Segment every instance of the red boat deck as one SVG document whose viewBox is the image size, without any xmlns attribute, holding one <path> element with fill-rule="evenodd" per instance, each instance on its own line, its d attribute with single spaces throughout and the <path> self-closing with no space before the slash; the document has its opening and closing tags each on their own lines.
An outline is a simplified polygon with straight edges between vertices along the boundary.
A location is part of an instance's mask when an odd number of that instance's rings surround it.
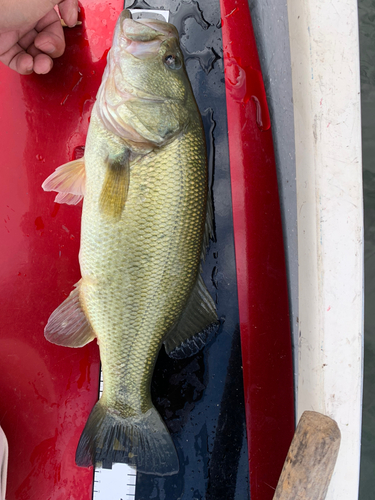
<svg viewBox="0 0 375 500">
<path fill-rule="evenodd" d="M 67 49 L 63 57 L 55 61 L 55 68 L 49 75 L 21 77 L 4 67 L 0 68 L 1 226 L 0 252 L 1 258 L 0 305 L 1 387 L 0 420 L 9 442 L 10 451 L 8 500 L 72 499 L 91 500 L 92 470 L 79 468 L 74 463 L 75 451 L 82 428 L 97 397 L 99 365 L 98 351 L 95 342 L 77 350 L 55 346 L 45 341 L 42 331 L 50 314 L 66 297 L 80 277 L 78 260 L 81 208 L 53 204 L 54 193 L 46 194 L 41 189 L 42 182 L 57 166 L 82 155 L 91 110 L 106 62 L 106 55 L 111 43 L 113 28 L 123 4 L 122 0 L 98 3 L 92 0 L 84 0 L 85 27 L 66 31 Z M 221 10 L 227 98 L 229 143 L 239 308 L 242 345 L 250 472 L 251 500 L 270 500 L 294 430 L 293 382 L 286 278 L 277 184 L 269 116 L 247 1 L 221 0 Z"/>
</svg>

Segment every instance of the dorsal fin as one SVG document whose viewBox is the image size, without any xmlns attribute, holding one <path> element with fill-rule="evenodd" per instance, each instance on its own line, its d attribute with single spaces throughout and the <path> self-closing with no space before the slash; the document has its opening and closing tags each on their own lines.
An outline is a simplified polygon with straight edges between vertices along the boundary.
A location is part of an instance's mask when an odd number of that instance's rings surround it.
<svg viewBox="0 0 375 500">
<path fill-rule="evenodd" d="M 202 277 L 199 275 L 198 279 L 185 308 L 178 322 L 169 333 L 164 342 L 166 351 L 168 355 L 174 358 L 181 358 L 191 356 L 200 350 L 204 345 L 208 336 L 213 330 L 218 328 L 219 324 L 216 312 L 216 306 L 203 281 Z"/>
</svg>

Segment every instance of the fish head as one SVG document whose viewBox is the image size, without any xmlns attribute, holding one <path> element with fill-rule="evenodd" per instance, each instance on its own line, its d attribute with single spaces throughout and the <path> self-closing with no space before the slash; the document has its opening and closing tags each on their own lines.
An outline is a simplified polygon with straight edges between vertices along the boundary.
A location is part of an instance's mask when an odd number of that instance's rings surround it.
<svg viewBox="0 0 375 500">
<path fill-rule="evenodd" d="M 190 84 L 186 73 L 177 30 L 172 24 L 157 20 L 145 19 L 134 21 L 128 11 L 124 10 L 120 16 L 116 26 L 112 45 L 98 98 L 99 104 L 99 115 L 111 131 L 138 146 L 145 144 L 159 146 L 163 145 L 186 128 L 190 118 L 192 108 L 196 108 Z"/>
<path fill-rule="evenodd" d="M 117 51 L 122 71 L 128 82 L 144 92 L 158 99 L 163 98 L 168 98 L 184 100 L 186 95 L 186 75 L 183 63 L 183 57 L 179 45 L 178 32 L 174 26 L 166 22 L 155 20 L 145 20 L 135 21 L 126 17 L 120 25 L 121 29 L 118 39 L 115 43 L 119 43 L 122 50 Z"/>
</svg>

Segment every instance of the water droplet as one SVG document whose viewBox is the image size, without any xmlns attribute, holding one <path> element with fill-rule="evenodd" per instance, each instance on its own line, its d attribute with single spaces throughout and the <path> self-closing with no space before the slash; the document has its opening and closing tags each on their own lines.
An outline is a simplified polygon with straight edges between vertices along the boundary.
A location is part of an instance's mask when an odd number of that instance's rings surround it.
<svg viewBox="0 0 375 500">
<path fill-rule="evenodd" d="M 185 61 L 192 59 L 198 59 L 199 62 L 203 70 L 208 74 L 213 68 L 216 61 L 221 58 L 217 54 L 212 47 L 206 47 L 203 51 L 191 52 L 187 51 L 186 47 L 181 43 L 181 47 L 183 52 Z"/>
<path fill-rule="evenodd" d="M 60 204 L 56 203 L 54 203 L 54 207 L 52 213 L 51 212 L 51 217 L 55 217 L 57 214 L 60 208 Z"/>
<path fill-rule="evenodd" d="M 211 191 L 213 182 L 214 174 L 214 161 L 215 149 L 214 130 L 216 126 L 216 123 L 213 117 L 213 112 L 212 108 L 208 108 L 201 113 L 206 138 L 207 150 L 208 166 L 209 188 Z"/>
<path fill-rule="evenodd" d="M 180 35 L 181 37 L 184 32 L 184 27 L 185 23 L 188 18 L 193 18 L 201 28 L 205 30 L 209 28 L 210 24 L 205 19 L 202 11 L 199 6 L 198 2 L 194 0 L 190 0 L 189 2 L 181 2 L 174 13 L 172 10 L 171 15 L 170 22 L 176 26 L 177 28 L 181 30 Z"/>
<path fill-rule="evenodd" d="M 265 91 L 261 72 L 249 66 L 242 66 L 240 59 L 232 58 L 228 53 L 225 72 L 226 78 L 227 88 L 235 100 L 240 101 L 247 105 L 251 99 L 255 104 L 255 112 L 256 124 L 260 130 L 268 130 L 271 125 L 269 113 Z"/>
<path fill-rule="evenodd" d="M 215 266 L 212 271 L 211 278 L 213 284 L 216 289 L 218 289 L 218 279 L 217 281 L 218 270 L 217 266 Z"/>
<path fill-rule="evenodd" d="M 238 7 L 235 7 L 230 13 L 225 16 L 225 18 L 231 17 L 233 15 L 237 12 L 239 11 Z"/>
<path fill-rule="evenodd" d="M 255 102 L 256 106 L 256 120 L 258 128 L 259 128 L 262 130 L 264 129 L 263 125 L 262 116 L 262 110 L 259 99 L 255 96 L 251 96 L 251 99 Z"/>
<path fill-rule="evenodd" d="M 35 220 L 35 222 L 36 230 L 40 230 L 40 231 L 44 229 L 44 224 L 41 217 L 37 217 Z"/>
<path fill-rule="evenodd" d="M 73 81 L 71 84 L 70 90 L 69 90 L 60 103 L 62 105 L 64 105 L 67 100 L 72 92 L 76 89 L 83 78 L 83 74 L 81 72 L 77 71 L 73 76 Z"/>
</svg>

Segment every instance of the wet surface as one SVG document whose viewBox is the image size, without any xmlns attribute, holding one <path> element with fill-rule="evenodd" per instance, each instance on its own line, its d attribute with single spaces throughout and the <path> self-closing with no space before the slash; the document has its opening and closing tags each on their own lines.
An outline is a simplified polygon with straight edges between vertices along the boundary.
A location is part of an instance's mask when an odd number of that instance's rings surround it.
<svg viewBox="0 0 375 500">
<path fill-rule="evenodd" d="M 163 478 L 138 473 L 136 500 L 156 499 L 213 500 L 223 499 L 244 500 L 249 497 L 247 452 L 240 341 L 233 233 L 226 114 L 225 87 L 223 67 L 220 22 L 219 1 L 212 0 L 199 4 L 195 2 L 156 1 L 127 2 L 126 7 L 170 10 L 170 20 L 179 30 L 187 70 L 202 117 L 206 135 L 209 169 L 215 216 L 215 241 L 211 243 L 203 268 L 204 281 L 217 304 L 218 314 L 222 321 L 219 331 L 207 344 L 203 350 L 191 358 L 180 360 L 172 360 L 161 350 L 153 377 L 152 394 L 154 404 L 163 417 L 171 433 L 179 455 L 180 471 L 177 475 Z"/>
<path fill-rule="evenodd" d="M 42 182 L 56 167 L 81 155 L 86 136 L 91 110 L 106 62 L 105 55 L 110 45 L 113 26 L 117 18 L 116 7 L 107 5 L 104 10 L 85 1 L 82 7 L 82 18 L 96 28 L 101 21 L 98 11 L 108 19 L 108 28 L 102 28 L 100 42 L 88 34 L 85 25 L 66 31 L 67 49 L 63 57 L 55 61 L 53 71 L 47 75 L 22 77 L 2 66 L 0 70 L 0 146 L 3 153 L 0 168 L 0 210 L 2 224 L 0 228 L 0 350 L 0 388 L 2 396 L 0 406 L 0 421 L 10 443 L 7 500 L 62 499 L 91 500 L 92 470 L 77 467 L 74 461 L 75 451 L 82 428 L 97 397 L 99 358 L 95 342 L 81 349 L 62 348 L 51 344 L 44 339 L 43 331 L 49 315 L 67 296 L 80 277 L 78 260 L 81 208 L 54 204 L 54 193 L 45 193 L 41 187 Z"/>
<path fill-rule="evenodd" d="M 11 444 L 7 500 L 64 499 L 91 500 L 92 469 L 77 468 L 74 462 L 75 451 L 80 434 L 97 396 L 99 359 L 95 342 L 78 350 L 53 346 L 44 340 L 43 329 L 50 313 L 64 300 L 80 277 L 78 262 L 81 208 L 54 204 L 54 193 L 44 193 L 41 188 L 42 181 L 59 165 L 82 156 L 91 110 L 104 68 L 115 22 L 123 2 L 99 3 L 88 0 L 82 2 L 83 26 L 66 31 L 67 50 L 49 75 L 21 77 L 2 68 L 0 77 L 2 138 L 1 199 L 1 310 L 0 342 L 2 355 L 0 361 L 2 402 L 0 406 L 0 420 Z M 171 21 L 179 24 L 189 77 L 201 111 L 206 132 L 215 216 L 216 241 L 211 243 L 203 269 L 204 280 L 216 302 L 222 323 L 218 333 L 211 337 L 202 352 L 185 360 L 171 360 L 162 350 L 157 363 L 152 388 L 153 399 L 171 432 L 178 451 L 181 469 L 178 475 L 162 478 L 138 474 L 137 499 L 248 499 L 248 469 L 234 254 L 227 135 L 225 93 L 220 28 L 219 1 L 205 1 L 203 11 L 193 2 L 150 2 L 150 7 L 171 9 Z"/>
</svg>

